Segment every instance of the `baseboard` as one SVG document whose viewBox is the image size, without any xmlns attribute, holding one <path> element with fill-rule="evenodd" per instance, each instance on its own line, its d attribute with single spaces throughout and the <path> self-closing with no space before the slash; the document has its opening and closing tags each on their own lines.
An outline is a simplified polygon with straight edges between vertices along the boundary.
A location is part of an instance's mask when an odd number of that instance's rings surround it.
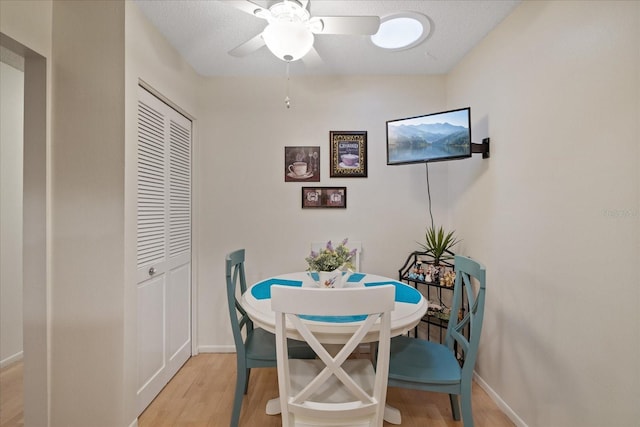
<svg viewBox="0 0 640 427">
<path fill-rule="evenodd" d="M 474 371 L 474 379 L 479 386 L 486 392 L 503 413 L 514 423 L 516 427 L 528 427 L 526 423 L 520 418 L 488 384 Z"/>
<path fill-rule="evenodd" d="M 23 351 L 14 354 L 0 361 L 0 369 L 8 366 L 23 359 Z"/>
<path fill-rule="evenodd" d="M 201 353 L 236 353 L 235 345 L 202 345 L 198 347 L 198 352 Z"/>
</svg>

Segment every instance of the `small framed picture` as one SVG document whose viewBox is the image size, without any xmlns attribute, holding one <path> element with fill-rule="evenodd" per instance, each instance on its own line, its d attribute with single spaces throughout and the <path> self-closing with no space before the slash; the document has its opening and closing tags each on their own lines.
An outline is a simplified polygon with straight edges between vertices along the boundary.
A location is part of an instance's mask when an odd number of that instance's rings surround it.
<svg viewBox="0 0 640 427">
<path fill-rule="evenodd" d="M 298 147 L 285 147 L 284 176 L 285 182 L 298 182 L 302 181 L 311 182 L 320 182 L 320 146 L 300 146 Z"/>
<path fill-rule="evenodd" d="M 346 208 L 347 204 L 347 191 L 346 187 L 302 187 L 302 208 Z"/>
<path fill-rule="evenodd" d="M 367 177 L 367 131 L 330 131 L 330 177 Z"/>
</svg>

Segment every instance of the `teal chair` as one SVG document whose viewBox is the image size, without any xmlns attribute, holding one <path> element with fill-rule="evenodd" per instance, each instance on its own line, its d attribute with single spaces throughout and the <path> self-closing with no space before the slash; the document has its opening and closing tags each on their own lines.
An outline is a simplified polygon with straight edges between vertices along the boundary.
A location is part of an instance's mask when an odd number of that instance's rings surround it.
<svg viewBox="0 0 640 427">
<path fill-rule="evenodd" d="M 226 275 L 228 306 L 236 350 L 237 366 L 237 374 L 233 408 L 230 425 L 232 427 L 238 427 L 243 397 L 247 392 L 251 368 L 270 367 L 277 367 L 275 335 L 260 328 L 254 328 L 253 323 L 241 306 L 239 300 L 240 295 L 245 292 L 247 288 L 244 265 L 245 257 L 245 250 L 241 249 L 230 253 L 226 257 Z M 316 355 L 307 344 L 299 341 L 289 340 L 288 343 L 290 358 L 312 359 Z M 243 338 L 243 328 L 245 333 Z"/>
<path fill-rule="evenodd" d="M 463 423 L 465 427 L 473 427 L 472 404 L 471 394 L 473 370 L 476 360 L 483 320 L 485 296 L 486 271 L 484 266 L 466 257 L 456 255 L 454 266 L 456 274 L 452 306 L 444 344 L 406 336 L 398 336 L 391 340 L 388 386 L 447 393 L 449 396 L 454 420 L 460 420 L 459 395 L 461 402 Z M 463 293 L 469 301 L 469 312 L 465 313 L 462 307 Z M 469 327 L 469 339 L 465 337 L 464 330 Z M 472 278 L 476 279 L 477 285 L 472 284 Z M 456 357 L 456 347 L 461 361 Z"/>
</svg>

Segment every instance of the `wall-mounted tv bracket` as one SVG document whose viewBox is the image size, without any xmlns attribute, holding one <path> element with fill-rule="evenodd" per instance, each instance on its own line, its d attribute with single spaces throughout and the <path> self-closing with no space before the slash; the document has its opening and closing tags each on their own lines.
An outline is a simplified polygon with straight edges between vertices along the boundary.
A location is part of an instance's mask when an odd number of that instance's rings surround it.
<svg viewBox="0 0 640 427">
<path fill-rule="evenodd" d="M 482 153 L 482 158 L 485 159 L 490 157 L 490 138 L 484 138 L 481 143 L 471 143 L 472 153 Z"/>
</svg>

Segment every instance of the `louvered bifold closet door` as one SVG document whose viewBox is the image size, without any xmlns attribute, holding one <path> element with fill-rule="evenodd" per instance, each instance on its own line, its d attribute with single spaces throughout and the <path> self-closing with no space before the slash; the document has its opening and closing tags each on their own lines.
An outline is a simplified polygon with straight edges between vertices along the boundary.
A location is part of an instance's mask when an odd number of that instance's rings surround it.
<svg viewBox="0 0 640 427">
<path fill-rule="evenodd" d="M 170 157 L 170 230 L 169 253 L 171 257 L 176 257 L 190 252 L 191 246 L 191 160 L 190 156 L 191 136 L 190 130 L 171 120 L 170 125 L 170 142 L 171 146 Z"/>
<path fill-rule="evenodd" d="M 191 121 L 142 88 L 139 88 L 138 117 L 138 174 L 137 255 L 138 277 L 137 308 L 138 316 L 138 410 L 142 412 L 191 354 Z"/>
<path fill-rule="evenodd" d="M 155 265 L 165 260 L 165 229 L 166 221 L 165 217 L 166 209 L 165 167 L 166 159 L 165 152 L 164 115 L 140 100 L 138 111 L 138 195 L 137 264 L 138 268 L 147 266 L 151 269 Z"/>
</svg>

